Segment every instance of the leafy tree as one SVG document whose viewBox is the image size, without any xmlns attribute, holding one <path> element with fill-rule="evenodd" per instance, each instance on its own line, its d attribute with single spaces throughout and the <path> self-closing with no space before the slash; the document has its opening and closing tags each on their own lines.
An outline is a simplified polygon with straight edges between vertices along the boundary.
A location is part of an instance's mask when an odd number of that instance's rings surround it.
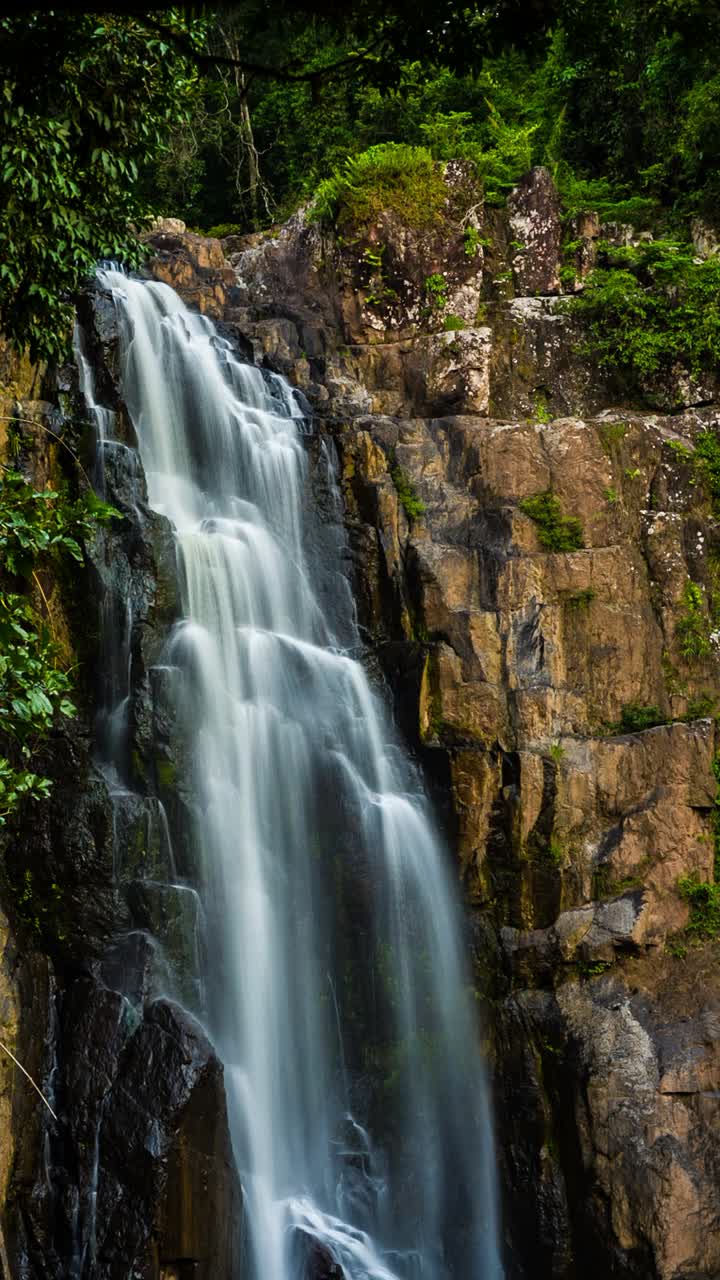
<svg viewBox="0 0 720 1280">
<path fill-rule="evenodd" d="M 71 319 L 71 296 L 99 258 L 136 255 L 131 225 L 142 222 L 149 209 L 137 183 L 140 168 L 156 158 L 172 122 L 184 117 L 188 94 L 198 73 L 190 62 L 135 17 L 51 11 L 0 18 L 0 61 L 3 83 L 0 122 L 0 327 L 18 347 L 27 347 L 32 357 L 51 358 L 63 352 Z M 192 46 L 204 33 L 204 24 L 186 24 L 174 17 Z"/>
</svg>

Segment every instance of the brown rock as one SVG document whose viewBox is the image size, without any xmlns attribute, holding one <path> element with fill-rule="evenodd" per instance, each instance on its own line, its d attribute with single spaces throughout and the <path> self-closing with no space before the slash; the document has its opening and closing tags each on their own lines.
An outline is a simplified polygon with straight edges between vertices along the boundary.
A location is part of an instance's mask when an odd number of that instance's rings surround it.
<svg viewBox="0 0 720 1280">
<path fill-rule="evenodd" d="M 559 258 L 561 237 L 560 200 L 549 171 L 542 167 L 535 167 L 521 180 L 508 198 L 509 223 L 515 241 L 519 246 L 512 261 L 516 292 L 521 295 L 553 294 L 559 291 Z"/>
</svg>

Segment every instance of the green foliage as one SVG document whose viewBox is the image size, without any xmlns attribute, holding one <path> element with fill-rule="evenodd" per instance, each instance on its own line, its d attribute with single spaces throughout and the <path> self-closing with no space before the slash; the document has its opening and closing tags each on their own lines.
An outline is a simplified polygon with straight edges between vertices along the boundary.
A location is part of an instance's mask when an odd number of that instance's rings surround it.
<svg viewBox="0 0 720 1280">
<path fill-rule="evenodd" d="M 548 405 L 547 400 L 543 393 L 539 392 L 534 396 L 533 413 L 533 417 L 535 422 L 542 425 L 548 425 L 552 420 L 552 414 Z"/>
<path fill-rule="evenodd" d="M 46 623 L 25 595 L 14 589 L 0 591 L 0 736 L 5 754 L 0 754 L 0 825 L 24 798 L 46 798 L 51 784 L 28 767 L 34 752 L 60 715 L 73 716 L 75 708 L 68 695 L 72 686 L 69 674 L 59 668 L 60 652 Z M 18 586 L 32 578 L 38 584 L 36 568 L 54 563 L 60 567 L 69 555 L 74 561 L 83 561 L 80 540 L 90 537 L 98 520 L 107 520 L 119 514 L 89 491 L 85 497 L 73 501 L 57 491 L 35 491 L 16 470 L 5 469 L 0 480 L 0 544 L 5 574 Z"/>
<path fill-rule="evenodd" d="M 646 705 L 634 701 L 622 706 L 620 723 L 613 728 L 622 733 L 636 733 L 668 723 L 665 718 L 655 704 Z"/>
<path fill-rule="evenodd" d="M 407 516 L 411 522 L 423 515 L 426 509 L 425 505 L 420 499 L 412 482 L 405 472 L 397 465 L 392 467 L 390 474 L 400 501 Z"/>
<path fill-rule="evenodd" d="M 714 367 L 720 359 L 720 259 L 699 260 L 691 246 L 668 240 L 656 240 L 631 248 L 600 247 L 599 265 L 591 274 L 582 293 L 566 305 L 586 326 L 585 350 L 602 365 L 641 381 L 649 376 L 671 372 L 678 361 L 696 375 Z"/>
<path fill-rule="evenodd" d="M 242 234 L 244 230 L 243 226 L 239 223 L 225 222 L 211 226 L 204 234 L 211 238 L 222 240 L 227 237 Z"/>
<path fill-rule="evenodd" d="M 521 501 L 519 505 L 521 511 L 532 519 L 538 527 L 538 538 L 542 547 L 552 552 L 568 552 L 582 548 L 584 544 L 581 522 L 575 517 L 563 516 L 559 499 L 550 491 L 545 491 Z"/>
<path fill-rule="evenodd" d="M 609 505 L 615 505 L 619 500 L 619 494 L 616 488 L 609 486 L 604 489 L 604 497 Z"/>
<path fill-rule="evenodd" d="M 682 656 L 689 662 L 708 657 L 712 652 L 710 637 L 711 628 L 702 587 L 693 581 L 687 581 L 681 598 L 682 612 L 676 624 L 676 634 Z"/>
<path fill-rule="evenodd" d="M 66 552 L 82 564 L 83 556 L 79 540 L 90 537 L 97 519 L 107 519 L 118 513 L 89 491 L 87 496 L 72 502 L 55 490 L 36 491 L 17 470 L 5 468 L 0 479 L 0 553 L 6 571 L 12 575 L 28 578 L 38 558 L 49 553 Z"/>
<path fill-rule="evenodd" d="M 598 429 L 598 431 L 603 449 L 609 456 L 617 446 L 620 444 L 626 435 L 628 428 L 627 423 L 623 422 L 602 423 Z"/>
<path fill-rule="evenodd" d="M 466 322 L 459 316 L 452 314 L 448 314 L 443 321 L 443 329 L 446 331 L 456 331 L 463 330 L 466 326 Z"/>
<path fill-rule="evenodd" d="M 685 930 L 686 935 L 698 939 L 714 939 L 720 937 L 720 884 L 713 882 L 702 882 L 696 874 L 688 876 L 681 877 L 678 882 L 678 890 L 682 899 L 690 906 L 690 918 Z"/>
<path fill-rule="evenodd" d="M 549 756 L 554 763 L 559 764 L 564 759 L 566 752 L 562 745 L 558 742 L 551 744 L 549 752 Z"/>
<path fill-rule="evenodd" d="M 0 591 L 0 734 L 8 743 L 13 759 L 0 754 L 0 825 L 24 797 L 45 798 L 49 793 L 51 782 L 29 770 L 27 765 L 37 744 L 49 731 L 57 714 L 74 715 L 75 707 L 68 697 L 71 686 L 70 676 L 56 668 L 58 647 L 52 642 L 42 621 L 24 596 Z"/>
<path fill-rule="evenodd" d="M 500 202 L 530 164 L 546 163 L 558 183 L 567 215 L 595 208 L 603 221 L 676 231 L 694 213 L 715 214 L 720 191 L 720 18 L 718 8 L 686 0 L 629 0 L 622 4 L 523 6 L 503 2 L 490 6 L 452 2 L 381 5 L 369 0 L 349 6 L 268 5 L 256 0 L 244 0 L 208 18 L 208 48 L 224 54 L 230 37 L 248 72 L 209 68 L 191 96 L 189 122 L 177 125 L 164 162 L 148 169 L 147 189 L 163 198 L 166 209 L 200 225 L 239 220 L 247 230 L 255 217 L 249 174 L 254 149 L 264 186 L 263 217 L 285 216 L 355 154 L 388 142 L 426 148 L 436 160 L 461 159 L 473 165 L 484 183 L 487 203 Z M 252 119 L 253 146 L 242 126 L 243 107 Z"/>
<path fill-rule="evenodd" d="M 711 694 L 703 694 L 688 700 L 686 716 L 684 718 L 688 721 L 707 718 L 713 716 L 717 705 L 717 698 Z"/>
<path fill-rule="evenodd" d="M 603 177 L 594 179 L 580 178 L 565 164 L 561 164 L 556 174 L 556 179 L 563 203 L 563 207 L 567 216 L 588 211 L 596 211 L 602 222 L 628 224 L 644 227 L 658 214 L 658 203 L 655 199 L 631 194 L 628 187 L 620 187 Z M 575 242 L 576 248 L 581 247 Z"/>
<path fill-rule="evenodd" d="M 565 860 L 565 849 L 562 843 L 554 833 L 549 840 L 545 850 L 547 861 L 556 868 L 560 868 L 563 864 Z"/>
<path fill-rule="evenodd" d="M 681 441 L 673 440 L 668 443 L 668 446 L 678 461 L 689 463 L 693 461 L 693 450 Z"/>
<path fill-rule="evenodd" d="M 612 965 L 612 961 L 601 960 L 593 961 L 582 959 L 577 961 L 577 971 L 580 978 L 586 980 L 596 976 L 599 976 L 606 972 Z"/>
<path fill-rule="evenodd" d="M 463 247 L 465 256 L 472 259 L 476 257 L 480 247 L 489 247 L 489 241 L 483 238 L 477 227 L 470 224 L 465 227 L 463 234 Z"/>
<path fill-rule="evenodd" d="M 433 273 L 426 278 L 424 282 L 424 288 L 426 297 L 431 308 L 437 310 L 441 309 L 446 305 L 448 290 L 447 282 L 443 274 L 439 273 Z"/>
<path fill-rule="evenodd" d="M 321 182 L 315 194 L 310 217 L 315 220 L 332 222 L 339 226 L 361 227 L 373 223 L 383 212 L 393 212 L 408 226 L 420 229 L 437 225 L 442 219 L 446 194 L 441 169 L 426 148 L 409 146 L 403 143 L 388 143 L 375 146 L 360 154 L 348 157 L 332 176 Z"/>
<path fill-rule="evenodd" d="M 720 517 L 720 440 L 714 431 L 707 429 L 701 431 L 696 438 L 693 459 L 696 474 L 704 484 L 710 496 L 714 515 Z"/>
<path fill-rule="evenodd" d="M 102 256 L 139 262 L 140 250 L 130 224 L 141 224 L 149 210 L 137 187 L 140 167 L 157 157 L 172 122 L 183 115 L 186 90 L 194 74 L 182 58 L 135 17 L 47 11 L 0 19 L 0 61 L 3 83 L 0 107 L 0 327 L 19 349 L 27 347 L 32 358 L 53 358 L 65 353 L 72 321 L 71 297 Z"/>
<path fill-rule="evenodd" d="M 569 608 L 573 610 L 586 610 L 597 595 L 592 588 L 586 588 L 569 594 L 564 597 L 563 603 Z"/>
</svg>

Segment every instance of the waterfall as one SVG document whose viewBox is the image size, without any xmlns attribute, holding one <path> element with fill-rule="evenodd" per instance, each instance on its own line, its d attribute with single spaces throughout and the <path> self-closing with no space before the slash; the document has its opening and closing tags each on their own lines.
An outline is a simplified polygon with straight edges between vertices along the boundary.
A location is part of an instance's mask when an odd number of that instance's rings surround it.
<svg viewBox="0 0 720 1280">
<path fill-rule="evenodd" d="M 451 871 L 414 766 L 403 751 L 360 661 L 351 617 L 333 620 L 313 585 L 320 573 L 307 549 L 308 464 L 303 412 L 285 380 L 241 363 L 208 319 L 189 311 L 170 288 L 101 271 L 101 285 L 112 293 L 120 318 L 122 392 L 137 433 L 150 506 L 174 525 L 181 582 L 183 620 L 175 627 L 164 656 L 187 757 L 197 880 L 205 920 L 202 1017 L 224 1062 L 233 1143 L 246 1201 L 248 1273 L 252 1280 L 291 1280 L 336 1274 L 351 1280 L 499 1280 L 494 1167 L 486 1085 Z"/>
</svg>

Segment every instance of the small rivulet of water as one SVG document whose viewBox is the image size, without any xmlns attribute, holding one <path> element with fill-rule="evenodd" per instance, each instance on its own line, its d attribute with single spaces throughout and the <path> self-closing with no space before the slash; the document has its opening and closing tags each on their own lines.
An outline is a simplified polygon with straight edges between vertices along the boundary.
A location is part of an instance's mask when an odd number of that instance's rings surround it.
<svg viewBox="0 0 720 1280">
<path fill-rule="evenodd" d="M 301 409 L 285 381 L 239 361 L 208 319 L 190 312 L 169 287 L 102 271 L 100 284 L 114 296 L 120 319 L 122 392 L 137 433 L 151 507 L 169 518 L 175 530 L 184 611 L 166 653 L 187 751 L 200 891 L 206 924 L 203 1018 L 224 1061 L 232 1137 L 245 1195 L 250 1274 L 254 1280 L 299 1280 L 337 1266 L 348 1280 L 500 1280 L 496 1226 L 495 1181 L 487 1092 L 452 881 L 417 774 L 398 742 L 354 652 L 359 637 L 340 636 L 313 588 L 319 569 L 306 552 L 307 457 Z"/>
</svg>

